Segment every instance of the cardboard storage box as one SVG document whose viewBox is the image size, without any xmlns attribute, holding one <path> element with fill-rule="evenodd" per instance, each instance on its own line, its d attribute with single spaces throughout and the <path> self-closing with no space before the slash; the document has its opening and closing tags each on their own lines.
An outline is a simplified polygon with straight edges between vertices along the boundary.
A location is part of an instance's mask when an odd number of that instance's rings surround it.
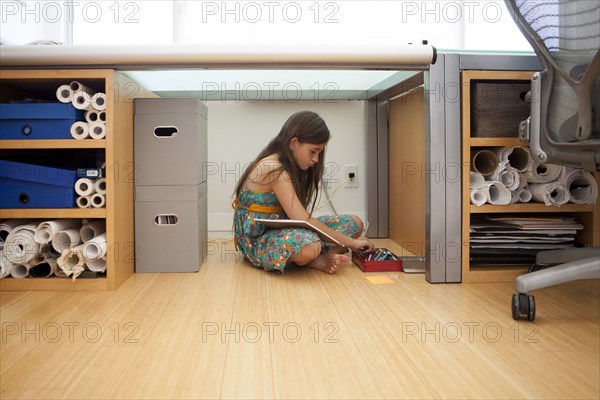
<svg viewBox="0 0 600 400">
<path fill-rule="evenodd" d="M 72 170 L 4 160 L 0 160 L 0 208 L 71 208 L 75 207 L 76 194 L 74 188 L 77 177 L 77 170 Z"/>
<path fill-rule="evenodd" d="M 527 119 L 530 114 L 530 104 L 524 101 L 524 97 L 531 88 L 531 83 L 527 81 L 496 81 L 492 82 L 480 81 L 471 81 L 471 137 L 518 137 L 519 126 L 520 122 Z"/>
<path fill-rule="evenodd" d="M 135 217 L 136 259 L 136 272 L 197 272 L 204 261 L 206 254 L 208 236 L 207 229 L 207 183 L 192 186 L 136 186 Z"/>
<path fill-rule="evenodd" d="M 134 153 L 136 166 L 136 185 L 140 186 L 153 185 L 196 185 L 206 181 L 207 143 L 207 107 L 196 98 L 157 98 L 153 99 L 135 99 Z"/>
<path fill-rule="evenodd" d="M 72 104 L 56 103 L 2 103 L 0 106 L 0 140 L 4 140 L 25 139 L 29 140 L 40 139 L 72 139 L 70 129 L 73 123 L 79 120 L 84 120 L 84 116 L 83 111 L 75 108 Z"/>
</svg>

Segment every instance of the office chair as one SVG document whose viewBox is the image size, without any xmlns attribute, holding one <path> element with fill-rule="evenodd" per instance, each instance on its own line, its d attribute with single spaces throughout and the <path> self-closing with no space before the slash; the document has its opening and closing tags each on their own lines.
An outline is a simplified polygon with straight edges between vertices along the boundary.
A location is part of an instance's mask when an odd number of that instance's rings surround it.
<svg viewBox="0 0 600 400">
<path fill-rule="evenodd" d="M 593 172 L 600 170 L 600 115 L 594 113 L 600 113 L 600 3 L 596 0 L 505 0 L 508 9 L 519 28 L 531 45 L 542 63 L 543 71 L 534 74 L 532 81 L 530 117 L 519 126 L 519 138 L 528 142 L 532 156 L 537 163 L 551 163 L 580 168 Z M 587 279 L 600 279 L 600 248 L 589 247 L 538 252 L 535 266 L 531 268 L 529 273 L 516 278 L 516 292 L 512 298 L 512 317 L 517 320 L 524 316 L 530 321 L 535 320 L 535 300 L 530 291 L 576 280 Z"/>
</svg>

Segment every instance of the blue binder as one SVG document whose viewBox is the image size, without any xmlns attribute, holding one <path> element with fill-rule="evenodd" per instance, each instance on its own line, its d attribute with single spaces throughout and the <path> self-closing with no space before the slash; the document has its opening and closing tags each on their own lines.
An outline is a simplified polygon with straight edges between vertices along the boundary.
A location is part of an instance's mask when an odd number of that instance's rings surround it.
<svg viewBox="0 0 600 400">
<path fill-rule="evenodd" d="M 70 129 L 73 123 L 79 120 L 84 120 L 84 112 L 75 108 L 72 104 L 68 104 L 57 102 L 50 103 L 0 103 L 0 140 L 27 139 L 25 140 L 44 139 L 72 139 Z"/>
<path fill-rule="evenodd" d="M 76 206 L 76 195 L 74 188 L 78 171 L 45 166 L 4 160 L 0 160 L 0 208 L 72 208 Z"/>
</svg>

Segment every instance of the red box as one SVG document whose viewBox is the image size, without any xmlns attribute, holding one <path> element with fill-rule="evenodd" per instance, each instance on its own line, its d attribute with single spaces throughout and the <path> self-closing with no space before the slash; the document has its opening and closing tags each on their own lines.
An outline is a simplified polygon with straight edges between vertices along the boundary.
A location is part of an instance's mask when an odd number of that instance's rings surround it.
<svg viewBox="0 0 600 400">
<path fill-rule="evenodd" d="M 367 260 L 368 254 L 361 252 L 356 252 L 352 251 L 352 259 L 356 265 L 360 267 L 363 272 L 385 272 L 402 271 L 402 262 L 400 258 L 394 254 L 397 260 Z"/>
</svg>

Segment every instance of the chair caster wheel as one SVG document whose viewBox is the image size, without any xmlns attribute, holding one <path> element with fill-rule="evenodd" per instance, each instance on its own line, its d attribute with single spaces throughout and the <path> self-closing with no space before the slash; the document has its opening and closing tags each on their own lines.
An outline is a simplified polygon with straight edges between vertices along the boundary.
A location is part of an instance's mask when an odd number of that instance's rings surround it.
<svg viewBox="0 0 600 400">
<path fill-rule="evenodd" d="M 512 316 L 514 320 L 518 320 L 525 316 L 528 321 L 534 321 L 535 317 L 535 299 L 533 295 L 521 294 L 513 294 L 512 299 Z"/>
</svg>

